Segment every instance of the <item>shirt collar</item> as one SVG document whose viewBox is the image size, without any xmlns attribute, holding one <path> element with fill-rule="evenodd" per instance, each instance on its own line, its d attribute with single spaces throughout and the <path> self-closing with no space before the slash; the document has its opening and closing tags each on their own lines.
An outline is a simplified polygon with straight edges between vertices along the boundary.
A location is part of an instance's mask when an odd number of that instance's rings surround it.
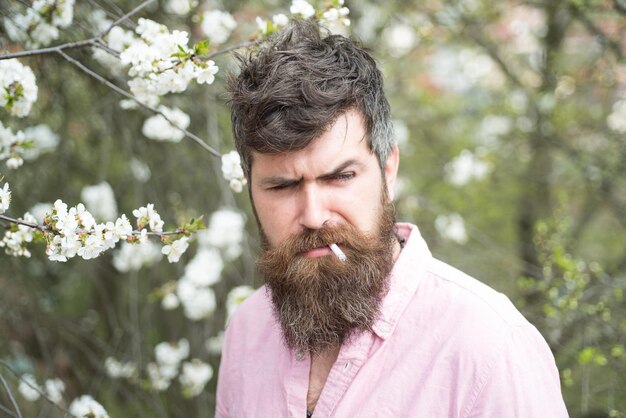
<svg viewBox="0 0 626 418">
<path fill-rule="evenodd" d="M 396 223 L 398 238 L 405 238 L 405 244 L 389 275 L 389 290 L 382 302 L 379 318 L 374 322 L 372 329 L 377 336 L 384 340 L 392 334 L 400 317 L 414 294 L 432 256 L 427 245 L 416 226 L 408 223 Z"/>
</svg>

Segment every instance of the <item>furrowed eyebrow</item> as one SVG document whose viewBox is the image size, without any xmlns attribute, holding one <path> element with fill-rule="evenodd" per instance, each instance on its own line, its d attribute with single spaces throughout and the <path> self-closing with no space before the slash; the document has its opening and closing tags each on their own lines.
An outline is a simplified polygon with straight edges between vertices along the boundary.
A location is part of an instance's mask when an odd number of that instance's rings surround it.
<svg viewBox="0 0 626 418">
<path fill-rule="evenodd" d="M 278 176 L 273 176 L 262 179 L 259 184 L 263 187 L 288 186 L 299 183 L 302 179 L 293 179 L 285 178 Z"/>
<path fill-rule="evenodd" d="M 284 187 L 293 185 L 297 184 L 302 181 L 302 178 L 295 179 L 287 178 L 279 176 L 272 176 L 261 179 L 258 184 L 262 187 L 274 187 L 279 186 Z M 355 166 L 360 167 L 364 165 L 355 159 L 349 159 L 339 165 L 329 172 L 321 175 L 316 178 L 320 180 L 325 180 L 330 179 L 337 175 L 347 168 L 351 166 Z"/>
<path fill-rule="evenodd" d="M 333 178 L 347 168 L 354 165 L 354 166 L 361 167 L 363 164 L 358 161 L 354 159 L 350 159 L 338 165 L 338 166 L 334 169 L 330 172 L 322 175 L 317 178 L 323 180 Z"/>
</svg>

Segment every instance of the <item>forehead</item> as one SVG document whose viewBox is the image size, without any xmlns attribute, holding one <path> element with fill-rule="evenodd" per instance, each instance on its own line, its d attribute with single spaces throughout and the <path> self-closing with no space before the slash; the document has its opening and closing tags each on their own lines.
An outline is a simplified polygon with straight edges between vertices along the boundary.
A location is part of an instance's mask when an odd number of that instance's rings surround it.
<svg viewBox="0 0 626 418">
<path fill-rule="evenodd" d="M 252 152 L 252 160 L 251 171 L 253 180 L 265 175 L 274 175 L 278 173 L 300 175 L 304 177 L 308 174 L 319 174 L 329 167 L 334 166 L 337 162 L 349 159 L 357 159 L 364 164 L 372 161 L 377 164 L 377 160 L 369 148 L 366 131 L 362 118 L 357 111 L 351 110 L 341 116 L 322 134 L 301 150 L 272 154 Z"/>
</svg>

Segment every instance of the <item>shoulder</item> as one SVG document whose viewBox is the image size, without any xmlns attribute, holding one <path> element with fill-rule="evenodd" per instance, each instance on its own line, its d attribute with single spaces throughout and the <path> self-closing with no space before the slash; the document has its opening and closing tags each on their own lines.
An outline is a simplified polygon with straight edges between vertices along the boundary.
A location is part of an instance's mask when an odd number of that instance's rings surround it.
<svg viewBox="0 0 626 418">
<path fill-rule="evenodd" d="M 274 326 L 275 322 L 273 314 L 271 300 L 266 286 L 262 286 L 244 301 L 240 305 L 229 320 L 226 329 L 226 334 L 233 338 L 233 334 L 238 335 L 245 335 L 246 338 L 253 337 L 254 335 Z"/>
<path fill-rule="evenodd" d="M 472 314 L 467 319 L 481 320 L 494 326 L 513 327 L 521 327 L 532 326 L 513 304 L 508 297 L 480 281 L 453 267 L 439 260 L 433 258 L 429 265 L 425 279 L 422 284 L 425 289 L 437 293 L 439 297 L 448 302 L 450 307 L 460 313 Z"/>
</svg>

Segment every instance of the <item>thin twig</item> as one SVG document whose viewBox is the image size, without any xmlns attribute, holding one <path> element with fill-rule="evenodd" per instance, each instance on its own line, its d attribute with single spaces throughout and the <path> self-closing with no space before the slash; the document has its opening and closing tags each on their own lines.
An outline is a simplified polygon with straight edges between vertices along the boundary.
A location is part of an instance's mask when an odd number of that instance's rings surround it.
<svg viewBox="0 0 626 418">
<path fill-rule="evenodd" d="M 149 4 L 156 0 L 145 0 L 144 2 L 112 23 L 109 27 L 96 36 L 80 41 L 67 43 L 51 47 L 44 48 L 26 51 L 22 51 L 1 55 L 0 60 L 25 57 L 52 53 L 70 49 L 82 48 L 88 46 L 100 46 L 104 36 L 105 36 L 118 24 L 134 15 Z"/>
<path fill-rule="evenodd" d="M 146 0 L 132 10 L 116 20 L 105 30 L 99 34 L 94 38 L 101 39 L 109 33 L 114 27 L 118 25 L 125 20 L 131 17 L 137 13 L 142 9 L 151 3 L 152 3 L 156 0 Z"/>
<path fill-rule="evenodd" d="M 16 417 L 15 413 L 7 408 L 1 405 L 0 406 L 0 411 L 1 411 L 7 414 L 12 417 Z"/>
<path fill-rule="evenodd" d="M 25 226 L 42 231 L 43 232 L 50 231 L 57 234 L 57 232 L 51 230 L 50 226 L 36 224 L 13 218 L 2 214 L 0 216 L 0 220 L 11 223 Z M 160 232 L 156 231 L 147 231 L 146 235 L 151 236 L 158 236 L 158 237 L 174 235 L 180 235 L 185 233 L 185 230 L 181 228 L 176 229 L 171 231 Z M 133 230 L 132 234 L 139 236 L 141 235 L 141 231 L 137 230 Z M 78 232 L 88 232 L 79 230 Z"/>
<path fill-rule="evenodd" d="M 49 227 L 31 223 L 18 219 L 12 218 L 8 216 L 2 214 L 1 216 L 0 214 L 0 220 L 4 220 L 4 221 L 20 225 L 26 226 L 31 228 L 40 230 L 40 231 L 44 232 L 50 229 Z"/>
<path fill-rule="evenodd" d="M 68 49 L 82 48 L 90 45 L 94 45 L 96 38 L 90 38 L 85 40 L 63 44 L 57 46 L 38 49 L 32 50 L 22 51 L 1 55 L 0 56 L 0 60 L 4 60 L 9 59 L 26 57 L 47 54 L 57 52 Z"/>
<path fill-rule="evenodd" d="M 127 98 L 132 100 L 145 109 L 160 115 L 175 128 L 178 129 L 208 152 L 214 156 L 221 159 L 221 154 L 204 142 L 201 138 L 185 129 L 179 127 L 175 124 L 161 111 L 142 102 L 132 95 L 85 66 L 80 62 L 61 51 L 56 51 L 67 60 L 89 75 L 93 77 L 113 90 Z"/>
<path fill-rule="evenodd" d="M 203 60 L 208 60 L 220 55 L 239 49 L 254 46 L 260 43 L 259 41 L 247 41 L 249 42 L 245 42 L 217 51 L 207 55 L 206 57 L 202 57 Z"/>
<path fill-rule="evenodd" d="M 2 373 L 0 373 L 0 380 L 2 383 L 6 392 L 7 392 L 9 398 L 14 408 L 18 418 L 22 418 L 22 416 L 16 401 L 15 400 L 11 391 L 6 381 L 2 375 Z"/>
<path fill-rule="evenodd" d="M 573 13 L 575 17 L 579 19 L 583 24 L 592 34 L 596 36 L 611 50 L 618 60 L 622 60 L 623 56 L 619 43 L 610 38 L 607 34 L 600 29 L 580 8 L 573 4 L 570 4 L 570 9 Z"/>
</svg>

